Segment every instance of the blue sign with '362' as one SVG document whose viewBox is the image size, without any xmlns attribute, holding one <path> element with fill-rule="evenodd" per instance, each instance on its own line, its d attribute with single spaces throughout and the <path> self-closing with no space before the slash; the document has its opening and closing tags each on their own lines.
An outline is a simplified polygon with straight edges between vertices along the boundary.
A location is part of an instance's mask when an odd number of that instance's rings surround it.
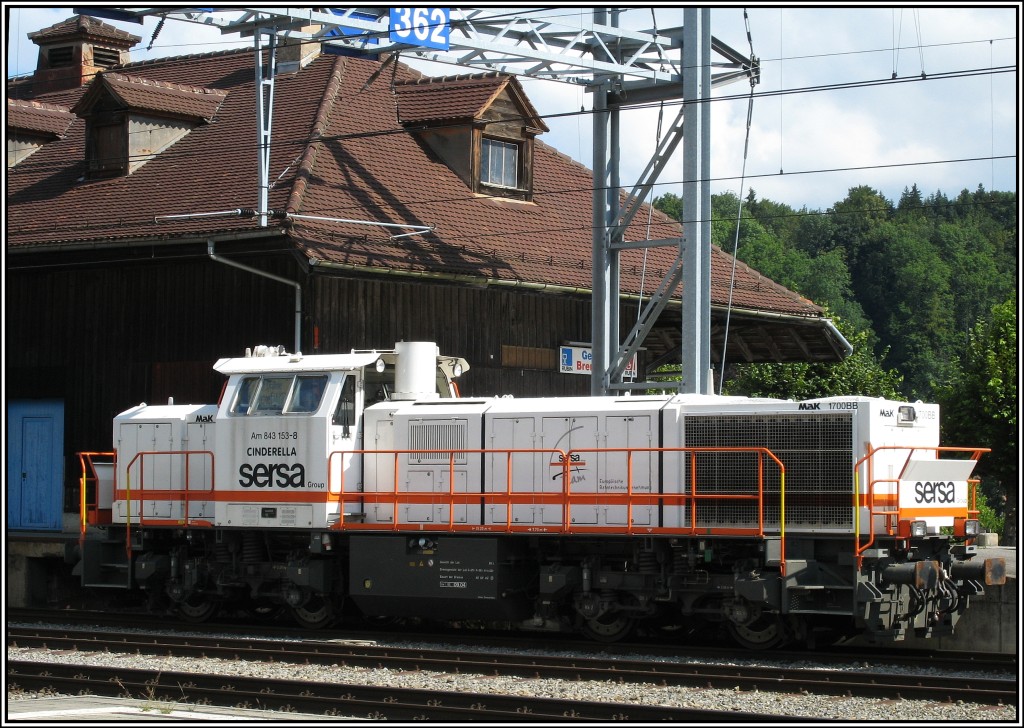
<svg viewBox="0 0 1024 728">
<path fill-rule="evenodd" d="M 434 49 L 448 50 L 450 46 L 449 38 L 450 32 L 450 16 L 448 8 L 390 8 L 390 41 L 398 43 L 406 43 Z"/>
</svg>

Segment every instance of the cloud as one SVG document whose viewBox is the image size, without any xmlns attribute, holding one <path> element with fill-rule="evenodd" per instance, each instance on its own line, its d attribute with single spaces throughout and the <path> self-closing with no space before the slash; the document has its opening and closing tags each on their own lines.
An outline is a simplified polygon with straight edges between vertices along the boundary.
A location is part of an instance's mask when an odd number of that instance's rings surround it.
<svg viewBox="0 0 1024 728">
<path fill-rule="evenodd" d="M 1016 190 L 1019 129 L 1017 57 L 1020 18 L 1013 7 L 834 8 L 754 6 L 747 11 L 754 52 L 762 61 L 762 81 L 756 91 L 744 190 L 754 188 L 759 196 L 798 208 L 824 209 L 843 199 L 851 186 L 867 184 L 895 202 L 904 188 L 916 183 L 925 195 L 940 189 L 950 195 L 983 184 L 987 189 Z M 593 98 L 578 85 L 524 79 L 524 88 L 552 130 L 541 139 L 587 166 L 592 166 L 592 118 L 589 113 Z M 740 83 L 715 91 L 711 114 L 713 192 L 740 190 L 748 88 Z M 148 52 L 158 19 L 148 17 L 144 25 L 106 21 L 144 38 L 132 54 L 134 60 L 252 46 L 252 39 L 220 34 L 218 29 L 168 19 Z M 38 49 L 25 36 L 71 16 L 71 8 L 25 7 L 9 9 L 7 76 L 32 72 Z M 630 189 L 648 162 L 656 146 L 658 110 L 623 110 L 620 154 L 621 184 Z M 749 48 L 742 8 L 723 7 L 712 10 L 712 34 L 745 54 Z M 680 7 L 629 8 L 622 16 L 623 27 L 664 29 L 683 25 Z M 681 145 L 655 192 L 678 192 L 682 171 Z M 589 10 L 561 8 L 551 20 L 575 29 L 591 23 Z M 779 96 L 781 91 L 869 81 L 879 85 L 855 90 L 810 91 Z M 414 63 L 435 75 L 473 72 L 455 65 Z M 940 79 L 941 74 L 973 70 L 978 75 L 952 80 Z M 675 105 L 665 104 L 665 130 L 678 109 Z M 988 68 L 1010 67 L 1011 72 L 989 75 Z M 868 167 L 844 172 L 831 171 L 848 167 Z M 952 161 L 980 157 L 976 163 Z M 894 71 L 903 83 L 891 83 Z"/>
</svg>

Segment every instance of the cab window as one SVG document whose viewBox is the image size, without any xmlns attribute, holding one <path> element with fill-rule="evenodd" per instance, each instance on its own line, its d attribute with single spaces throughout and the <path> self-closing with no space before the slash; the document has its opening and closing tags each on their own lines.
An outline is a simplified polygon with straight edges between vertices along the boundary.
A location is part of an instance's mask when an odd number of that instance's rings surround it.
<svg viewBox="0 0 1024 728">
<path fill-rule="evenodd" d="M 234 403 L 230 411 L 235 415 L 255 415 L 308 414 L 318 410 L 326 389 L 328 378 L 326 374 L 311 375 L 276 375 L 244 377 L 239 385 Z"/>
<path fill-rule="evenodd" d="M 308 376 L 300 375 L 295 378 L 293 393 L 285 412 L 290 413 L 309 413 L 314 412 L 318 409 L 326 388 L 327 376 L 323 375 Z"/>
<path fill-rule="evenodd" d="M 254 405 L 250 408 L 250 412 L 257 415 L 278 414 L 283 411 L 292 382 L 292 377 L 263 377 Z"/>
<path fill-rule="evenodd" d="M 368 368 L 365 373 L 364 382 L 364 398 L 365 406 L 368 407 L 379 402 L 389 400 L 394 389 L 396 374 L 394 365 L 388 364 L 382 372 L 378 372 L 374 369 Z"/>
<path fill-rule="evenodd" d="M 248 414 L 249 410 L 259 386 L 260 377 L 246 377 L 241 382 L 238 388 L 235 403 L 231 410 L 231 414 L 236 414 L 243 415 Z"/>
<path fill-rule="evenodd" d="M 332 419 L 332 424 L 336 426 L 348 427 L 353 424 L 355 416 L 355 377 L 351 376 L 346 376 L 342 389 L 342 393 Z"/>
</svg>

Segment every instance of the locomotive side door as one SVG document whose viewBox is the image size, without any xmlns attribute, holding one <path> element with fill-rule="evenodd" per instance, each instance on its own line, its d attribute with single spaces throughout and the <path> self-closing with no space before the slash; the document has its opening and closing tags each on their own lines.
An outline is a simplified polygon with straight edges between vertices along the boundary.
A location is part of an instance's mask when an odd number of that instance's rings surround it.
<svg viewBox="0 0 1024 728">
<path fill-rule="evenodd" d="M 340 395 L 334 407 L 328 429 L 328 441 L 331 494 L 363 492 L 362 457 L 354 452 L 363 449 L 362 421 L 364 397 L 361 370 L 341 373 Z M 346 518 L 362 519 L 364 514 L 361 502 L 345 500 L 343 511 Z"/>
<path fill-rule="evenodd" d="M 556 449 L 566 453 L 575 449 L 592 451 L 599 447 L 598 417 L 594 416 L 563 417 L 543 417 L 543 429 L 541 435 L 541 448 Z M 571 455 L 568 471 L 569 482 L 567 486 L 570 493 L 596 493 L 597 470 L 594 452 L 584 452 Z M 597 523 L 598 506 L 580 504 L 572 507 L 570 513 L 570 523 L 591 525 Z M 542 490 L 546 492 L 561 492 L 563 488 L 562 471 L 557 468 L 552 468 L 549 476 L 543 480 Z M 555 505 L 545 505 L 541 507 L 542 523 L 549 524 L 561 523 L 563 518 L 561 506 Z"/>
</svg>

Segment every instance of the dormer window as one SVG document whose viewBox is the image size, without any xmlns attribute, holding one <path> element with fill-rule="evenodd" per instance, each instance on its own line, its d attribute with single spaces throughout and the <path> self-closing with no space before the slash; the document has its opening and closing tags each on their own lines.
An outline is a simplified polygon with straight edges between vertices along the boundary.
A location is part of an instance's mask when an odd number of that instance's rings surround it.
<svg viewBox="0 0 1024 728">
<path fill-rule="evenodd" d="M 64 138 L 67 131 L 75 119 L 67 107 L 57 105 L 25 100 L 7 99 L 7 169 L 12 168 L 44 145 Z"/>
<path fill-rule="evenodd" d="M 223 91 L 156 81 L 112 72 L 103 72 L 71 111 L 86 120 L 86 154 L 90 177 L 104 177 L 130 174 L 201 124 L 211 122 L 226 95 Z"/>
<path fill-rule="evenodd" d="M 484 185 L 515 189 L 519 189 L 520 172 L 519 168 L 520 150 L 520 144 L 484 137 L 481 143 L 480 183 Z"/>
<path fill-rule="evenodd" d="M 93 123 L 88 131 L 88 141 L 91 146 L 86 152 L 89 159 L 89 171 L 92 176 L 113 176 L 122 174 L 127 170 L 129 153 L 128 148 L 126 127 L 123 116 L 119 114 L 120 118 L 105 119 L 106 123 Z"/>
<path fill-rule="evenodd" d="M 475 75 L 420 79 L 415 81 L 395 84 L 399 117 L 474 193 L 494 197 L 504 197 L 527 201 L 531 200 L 533 184 L 532 154 L 534 137 L 547 129 L 514 76 L 493 73 Z"/>
</svg>

